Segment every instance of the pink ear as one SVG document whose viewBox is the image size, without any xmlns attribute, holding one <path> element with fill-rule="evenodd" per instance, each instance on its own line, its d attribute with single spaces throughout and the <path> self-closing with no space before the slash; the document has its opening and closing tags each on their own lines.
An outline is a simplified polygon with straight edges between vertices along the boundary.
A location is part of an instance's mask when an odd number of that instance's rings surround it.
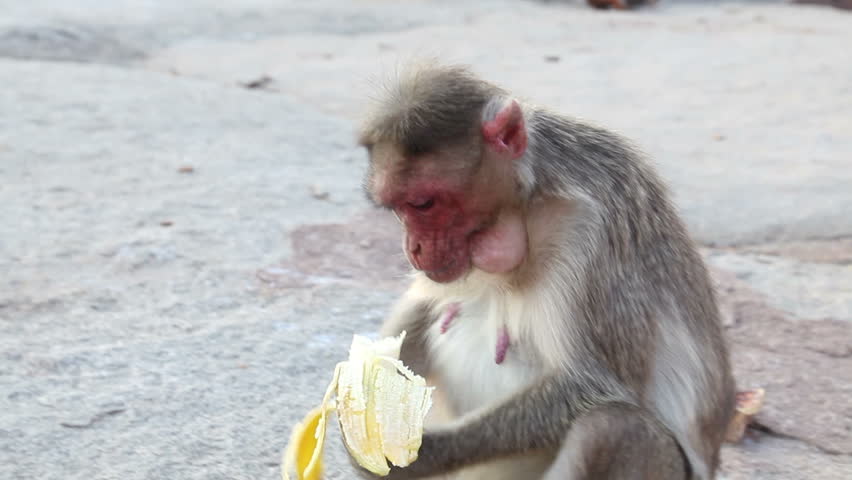
<svg viewBox="0 0 852 480">
<path fill-rule="evenodd" d="M 506 153 L 514 159 L 520 158 L 525 152 L 527 145 L 527 134 L 522 110 L 517 101 L 513 100 L 495 115 L 493 120 L 482 122 L 482 133 L 486 143 L 499 152 Z"/>
</svg>

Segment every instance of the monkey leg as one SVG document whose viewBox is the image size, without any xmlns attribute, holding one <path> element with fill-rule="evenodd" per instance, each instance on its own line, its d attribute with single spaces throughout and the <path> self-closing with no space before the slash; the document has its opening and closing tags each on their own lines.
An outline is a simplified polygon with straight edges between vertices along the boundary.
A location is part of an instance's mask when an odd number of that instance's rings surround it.
<svg viewBox="0 0 852 480">
<path fill-rule="evenodd" d="M 650 414 L 638 408 L 624 405 L 612 405 L 597 408 L 579 418 L 570 429 L 554 463 L 543 478 L 547 480 L 683 480 L 689 478 L 690 472 L 685 456 L 671 432 Z"/>
</svg>

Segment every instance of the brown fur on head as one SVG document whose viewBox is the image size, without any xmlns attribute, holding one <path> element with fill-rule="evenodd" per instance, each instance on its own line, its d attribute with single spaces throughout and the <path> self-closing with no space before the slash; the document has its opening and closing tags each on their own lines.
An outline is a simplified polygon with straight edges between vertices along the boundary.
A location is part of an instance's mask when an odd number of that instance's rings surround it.
<svg viewBox="0 0 852 480">
<path fill-rule="evenodd" d="M 388 85 L 361 131 L 359 140 L 361 144 L 369 149 L 379 142 L 389 142 L 400 146 L 405 155 L 414 155 L 433 151 L 442 146 L 470 139 L 477 130 L 482 109 L 494 97 L 505 93 L 497 87 L 478 79 L 464 67 L 424 64 L 410 67 L 392 85 Z"/>
<path fill-rule="evenodd" d="M 498 271 L 513 266 L 520 254 L 513 244 L 508 260 L 476 261 L 505 247 L 487 234 L 504 210 L 518 203 L 513 162 L 523 156 L 527 142 L 526 129 L 520 105 L 499 88 L 480 80 L 462 67 L 438 67 L 429 65 L 420 67 L 403 76 L 382 98 L 362 129 L 359 142 L 370 152 L 370 166 L 365 184 L 368 195 L 375 203 L 395 211 L 406 229 L 405 250 L 412 265 L 435 281 L 450 282 L 464 275 L 473 265 Z"/>
</svg>

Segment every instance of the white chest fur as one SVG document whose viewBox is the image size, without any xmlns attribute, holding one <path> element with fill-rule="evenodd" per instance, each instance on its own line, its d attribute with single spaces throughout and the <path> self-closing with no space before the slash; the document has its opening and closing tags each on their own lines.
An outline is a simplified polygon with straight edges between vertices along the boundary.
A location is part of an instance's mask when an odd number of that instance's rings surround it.
<svg viewBox="0 0 852 480">
<path fill-rule="evenodd" d="M 550 303 L 537 296 L 517 293 L 499 278 L 480 272 L 473 272 L 466 282 L 448 286 L 436 284 L 422 277 L 416 279 L 411 292 L 420 300 L 432 304 L 432 323 L 427 332 L 430 363 L 429 379 L 436 384 L 434 415 L 431 420 L 439 424 L 478 409 L 494 406 L 539 379 L 545 370 L 541 360 L 553 337 L 550 331 L 532 328 L 531 321 L 549 314 Z M 535 454 L 497 460 L 467 468 L 447 477 L 456 480 L 505 480 L 522 478 L 533 480 L 539 478 L 552 462 L 554 452 L 543 451 Z M 504 328 L 508 332 L 509 346 L 503 361 L 496 362 L 498 338 Z M 442 333 L 441 316 L 454 303 L 459 303 L 459 312 Z"/>
<path fill-rule="evenodd" d="M 531 345 L 524 343 L 519 335 L 522 310 L 510 293 L 498 290 L 489 290 L 472 298 L 467 296 L 459 305 L 459 311 L 442 333 L 441 317 L 453 302 L 449 301 L 436 305 L 433 311 L 435 320 L 428 330 L 429 345 L 432 361 L 431 376 L 437 381 L 440 394 L 449 402 L 449 406 L 455 415 L 462 415 L 480 407 L 496 403 L 527 386 L 540 375 L 541 370 Z M 498 340 L 504 328 L 508 335 L 509 345 L 504 359 L 498 364 L 497 359 Z"/>
<path fill-rule="evenodd" d="M 525 308 L 512 294 L 501 289 L 489 289 L 478 295 L 464 295 L 465 300 L 459 303 L 459 311 L 442 333 L 442 316 L 454 301 L 450 300 L 436 305 L 432 313 L 435 320 L 428 330 L 431 363 L 430 376 L 437 384 L 439 398 L 448 403 L 443 409 L 451 416 L 458 416 L 495 404 L 521 390 L 537 379 L 543 371 L 531 344 L 523 340 L 521 333 Z M 541 452 L 522 457 L 498 460 L 470 467 L 447 477 L 456 480 L 504 480 L 521 478 L 536 479 L 547 469 L 553 458 L 551 452 Z M 508 332 L 510 343 L 502 362 L 496 362 L 498 339 L 503 328 Z"/>
</svg>

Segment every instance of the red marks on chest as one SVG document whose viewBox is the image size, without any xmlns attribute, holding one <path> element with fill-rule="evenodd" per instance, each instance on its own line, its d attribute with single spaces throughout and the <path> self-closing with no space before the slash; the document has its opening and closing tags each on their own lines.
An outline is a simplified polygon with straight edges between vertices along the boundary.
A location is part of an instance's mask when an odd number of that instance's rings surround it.
<svg viewBox="0 0 852 480">
<path fill-rule="evenodd" d="M 456 302 L 449 305 L 448 306 L 441 316 L 439 321 L 440 323 L 440 331 L 443 335 L 447 331 L 454 318 L 459 314 L 460 310 L 460 304 Z"/>
<path fill-rule="evenodd" d="M 499 333 L 496 346 L 495 361 L 496 364 L 502 364 L 505 359 L 508 350 L 510 345 L 510 340 L 509 333 L 507 327 L 505 325 L 501 326 Z"/>
<path fill-rule="evenodd" d="M 508 328 L 504 325 L 499 328 L 496 345 L 495 358 L 495 363 L 499 365 L 504 362 L 511 343 Z M 441 334 L 445 334 L 448 330 L 452 323 L 461 312 L 461 305 L 457 301 L 448 305 L 439 318 L 439 326 Z"/>
</svg>

